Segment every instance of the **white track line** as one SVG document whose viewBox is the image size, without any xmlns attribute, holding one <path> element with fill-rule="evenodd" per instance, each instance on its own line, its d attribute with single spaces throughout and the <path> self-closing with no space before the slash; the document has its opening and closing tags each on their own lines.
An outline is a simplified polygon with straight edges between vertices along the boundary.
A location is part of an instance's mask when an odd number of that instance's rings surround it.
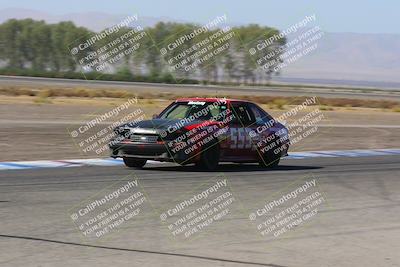
<svg viewBox="0 0 400 267">
<path fill-rule="evenodd" d="M 116 166 L 123 165 L 122 159 L 102 158 L 95 158 L 93 159 L 78 159 L 56 160 L 21 161 L 0 162 L 0 170 L 24 169 L 47 168 L 81 167 L 82 166 Z M 344 150 L 322 151 L 291 152 L 285 159 L 304 159 L 311 158 L 334 157 L 360 157 L 377 156 L 400 155 L 400 149 L 374 149 L 364 150 L 358 149 L 360 150 Z M 161 162 L 148 160 L 146 164 L 164 164 Z"/>
</svg>

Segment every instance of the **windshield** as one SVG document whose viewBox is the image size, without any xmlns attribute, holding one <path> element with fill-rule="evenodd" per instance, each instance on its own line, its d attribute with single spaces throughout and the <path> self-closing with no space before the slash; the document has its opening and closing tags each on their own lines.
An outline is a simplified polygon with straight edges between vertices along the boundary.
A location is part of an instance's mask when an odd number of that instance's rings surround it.
<svg viewBox="0 0 400 267">
<path fill-rule="evenodd" d="M 227 109 L 226 105 L 213 102 L 189 101 L 191 102 L 182 102 L 176 103 L 171 106 L 161 113 L 160 118 L 165 119 L 180 119 L 192 117 L 197 120 L 209 120 L 214 119 L 222 112 Z"/>
</svg>

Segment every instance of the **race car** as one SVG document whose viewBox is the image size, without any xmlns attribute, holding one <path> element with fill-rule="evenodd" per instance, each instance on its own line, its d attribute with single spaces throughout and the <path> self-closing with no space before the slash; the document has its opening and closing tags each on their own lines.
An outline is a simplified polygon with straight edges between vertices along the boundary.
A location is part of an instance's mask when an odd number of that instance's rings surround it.
<svg viewBox="0 0 400 267">
<path fill-rule="evenodd" d="M 198 167 L 208 170 L 216 169 L 220 162 L 247 163 L 258 163 L 265 168 L 273 168 L 278 165 L 281 157 L 287 156 L 290 142 L 288 132 L 285 126 L 279 122 L 256 104 L 248 101 L 222 98 L 181 98 L 173 102 L 158 115 L 154 115 L 152 120 L 135 121 L 118 126 L 114 129 L 115 135 L 109 144 L 112 158 L 122 158 L 127 167 L 141 168 L 146 164 L 147 160 L 173 162 L 183 165 L 194 163 Z"/>
</svg>

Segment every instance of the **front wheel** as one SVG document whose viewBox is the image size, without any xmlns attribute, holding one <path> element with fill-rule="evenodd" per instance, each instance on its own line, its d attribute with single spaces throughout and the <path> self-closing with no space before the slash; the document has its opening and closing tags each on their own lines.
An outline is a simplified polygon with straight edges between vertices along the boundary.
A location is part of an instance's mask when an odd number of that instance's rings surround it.
<svg viewBox="0 0 400 267">
<path fill-rule="evenodd" d="M 136 159 L 127 157 L 123 157 L 124 164 L 128 167 L 133 168 L 141 168 L 146 164 L 147 160 L 143 159 Z"/>
</svg>

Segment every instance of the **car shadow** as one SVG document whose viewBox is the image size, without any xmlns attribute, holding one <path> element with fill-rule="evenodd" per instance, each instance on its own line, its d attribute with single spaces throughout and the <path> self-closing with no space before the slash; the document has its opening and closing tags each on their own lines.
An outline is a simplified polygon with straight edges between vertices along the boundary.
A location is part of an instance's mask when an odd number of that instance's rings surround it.
<svg viewBox="0 0 400 267">
<path fill-rule="evenodd" d="M 203 170 L 193 165 L 177 166 L 164 166 L 144 167 L 143 169 L 147 171 L 166 171 L 189 172 L 245 172 L 266 171 L 266 172 L 273 171 L 288 171 L 305 170 L 309 170 L 320 169 L 324 167 L 318 166 L 312 166 L 290 165 L 280 165 L 272 169 L 264 168 L 261 167 L 257 164 L 220 164 L 217 169 L 211 171 L 209 170 Z"/>
</svg>

